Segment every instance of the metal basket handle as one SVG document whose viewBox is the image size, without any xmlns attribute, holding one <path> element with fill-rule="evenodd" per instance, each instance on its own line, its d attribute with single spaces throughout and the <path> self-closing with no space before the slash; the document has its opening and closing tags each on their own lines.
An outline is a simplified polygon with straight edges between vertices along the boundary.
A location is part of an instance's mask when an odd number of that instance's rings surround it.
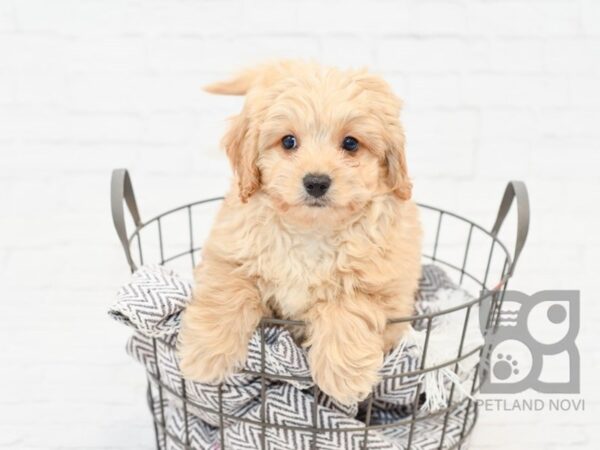
<svg viewBox="0 0 600 450">
<path fill-rule="evenodd" d="M 529 229 L 530 217 L 529 197 L 525 183 L 521 181 L 510 181 L 507 185 L 498 211 L 496 219 L 491 231 L 492 235 L 496 237 L 509 211 L 514 199 L 516 199 L 517 209 L 517 231 L 515 249 L 511 266 L 509 270 L 509 275 L 513 274 L 517 262 L 525 244 Z"/>
<path fill-rule="evenodd" d="M 129 243 L 125 220 L 124 201 L 127 205 L 137 231 L 137 229 L 142 225 L 130 177 L 127 169 L 116 169 L 112 171 L 111 184 L 111 207 L 114 226 L 118 236 L 121 242 L 129 265 L 132 272 L 137 268 L 132 258 Z"/>
</svg>

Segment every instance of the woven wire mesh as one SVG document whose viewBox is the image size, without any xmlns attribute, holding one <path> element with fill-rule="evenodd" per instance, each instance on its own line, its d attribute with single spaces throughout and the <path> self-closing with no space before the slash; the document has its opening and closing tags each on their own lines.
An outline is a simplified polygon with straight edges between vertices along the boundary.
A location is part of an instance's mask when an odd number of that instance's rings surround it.
<svg viewBox="0 0 600 450">
<path fill-rule="evenodd" d="M 480 292 L 476 298 L 458 306 L 436 312 L 391 319 L 391 323 L 423 321 L 426 333 L 420 366 L 417 370 L 382 377 L 405 379 L 450 367 L 457 374 L 459 362 L 476 355 L 478 363 L 469 376 L 471 395 L 455 401 L 455 385 L 452 384 L 445 408 L 426 414 L 419 414 L 421 394 L 419 385 L 411 411 L 406 418 L 389 423 L 370 424 L 374 396 L 367 397 L 363 427 L 331 428 L 318 426 L 317 415 L 318 401 L 313 401 L 312 422 L 304 426 L 292 426 L 269 422 L 266 416 L 266 388 L 268 380 L 287 380 L 306 381 L 303 377 L 272 375 L 265 371 L 265 327 L 270 325 L 283 326 L 303 326 L 302 322 L 265 317 L 260 323 L 261 347 L 261 371 L 246 372 L 261 379 L 261 406 L 260 421 L 223 412 L 223 385 L 218 385 L 218 409 L 201 404 L 189 398 L 186 393 L 186 380 L 179 378 L 179 389 L 174 389 L 172 383 L 165 383 L 159 364 L 154 364 L 154 370 L 148 370 L 147 400 L 153 417 L 157 449 L 170 448 L 194 449 L 191 443 L 189 423 L 193 416 L 190 410 L 201 410 L 218 416 L 222 449 L 226 448 L 223 433 L 225 422 L 240 421 L 259 427 L 261 431 L 261 445 L 264 450 L 266 430 L 272 428 L 287 431 L 301 431 L 311 434 L 310 449 L 318 449 L 318 434 L 362 432 L 364 437 L 361 448 L 368 449 L 370 431 L 403 426 L 410 427 L 404 448 L 411 450 L 416 423 L 438 416 L 443 417 L 439 448 L 461 448 L 468 438 L 477 420 L 477 404 L 472 398 L 480 389 L 479 371 L 481 367 L 483 344 L 464 352 L 465 335 L 473 309 L 487 299 L 492 301 L 483 331 L 484 335 L 496 326 L 504 292 L 513 269 L 510 252 L 494 233 L 468 219 L 436 207 L 419 204 L 426 235 L 423 251 L 423 261 L 442 266 L 458 285 L 472 292 Z M 209 230 L 211 219 L 219 205 L 221 198 L 214 198 L 185 205 L 165 212 L 147 221 L 135 220 L 135 230 L 128 238 L 126 247 L 132 271 L 142 264 L 156 263 L 189 272 L 200 260 L 201 245 Z M 441 315 L 464 312 L 463 326 L 455 353 L 447 361 L 431 366 L 426 364 L 433 321 Z M 183 413 L 184 431 L 178 435 L 170 431 L 165 420 L 166 399 L 178 401 Z M 446 431 L 449 417 L 462 410 L 460 438 L 450 446 L 445 444 Z M 159 346 L 174 347 L 174 341 L 153 337 L 154 360 L 159 361 Z M 319 389 L 316 385 L 312 388 L 315 400 L 319 394 Z"/>
</svg>

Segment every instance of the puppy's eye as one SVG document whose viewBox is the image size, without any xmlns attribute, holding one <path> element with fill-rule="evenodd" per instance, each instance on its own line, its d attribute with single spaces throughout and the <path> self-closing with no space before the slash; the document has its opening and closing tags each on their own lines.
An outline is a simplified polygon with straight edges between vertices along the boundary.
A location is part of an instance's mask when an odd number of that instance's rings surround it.
<svg viewBox="0 0 600 450">
<path fill-rule="evenodd" d="M 287 150 L 292 150 L 296 148 L 297 146 L 297 140 L 295 136 L 291 135 L 287 135 L 282 138 L 281 143 L 283 148 Z"/>
<path fill-rule="evenodd" d="M 357 139 L 351 136 L 346 136 L 343 140 L 342 144 L 342 148 L 347 151 L 351 152 L 355 152 L 358 148 L 359 147 L 359 143 Z"/>
</svg>

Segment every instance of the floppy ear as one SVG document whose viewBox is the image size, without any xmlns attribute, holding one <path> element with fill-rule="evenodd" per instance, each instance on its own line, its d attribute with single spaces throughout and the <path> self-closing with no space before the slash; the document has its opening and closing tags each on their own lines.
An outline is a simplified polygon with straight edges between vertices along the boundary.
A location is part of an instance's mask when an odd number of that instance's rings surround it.
<svg viewBox="0 0 600 450">
<path fill-rule="evenodd" d="M 293 71 L 294 63 L 289 61 L 279 61 L 274 63 L 266 64 L 242 71 L 232 79 L 214 83 L 204 87 L 207 92 L 228 95 L 244 95 L 248 94 L 244 108 L 240 114 L 232 118 L 229 129 L 225 135 L 222 142 L 231 163 L 239 184 L 239 194 L 242 201 L 246 202 L 251 195 L 260 188 L 260 173 L 257 166 L 258 152 L 258 133 L 257 114 L 264 106 L 250 90 L 254 88 L 260 89 L 270 86 L 287 73 Z"/>
<path fill-rule="evenodd" d="M 248 110 L 248 105 L 245 105 L 241 113 L 231 119 L 229 128 L 222 140 L 222 144 L 225 149 L 237 179 L 239 187 L 239 196 L 243 202 L 247 202 L 248 198 L 260 188 L 260 174 L 257 166 L 258 150 L 258 131 L 256 126 L 252 124 L 250 119 L 251 115 Z M 204 87 L 205 91 L 216 94 L 231 95 L 246 95 L 251 87 L 256 83 L 262 72 L 259 68 L 243 70 L 232 79 L 213 83 Z"/>
<path fill-rule="evenodd" d="M 412 184 L 408 176 L 407 166 L 404 148 L 405 142 L 404 132 L 399 124 L 390 125 L 388 140 L 388 147 L 386 151 L 385 158 L 387 169 L 387 181 L 393 192 L 402 200 L 407 200 L 411 198 L 412 190 Z"/>
<path fill-rule="evenodd" d="M 387 169 L 387 183 L 394 193 L 402 200 L 407 200 L 411 198 L 412 190 L 412 184 L 408 176 L 407 165 L 405 155 L 405 138 L 403 129 L 398 119 L 402 103 L 400 99 L 394 94 L 389 84 L 379 77 L 364 70 L 356 72 L 355 79 L 358 84 L 366 90 L 376 93 L 379 101 L 377 111 L 373 113 L 378 115 L 385 127 L 384 133 L 386 142 L 385 161 Z"/>
<path fill-rule="evenodd" d="M 260 173 L 257 166 L 258 152 L 258 134 L 257 127 L 251 124 L 246 111 L 242 111 L 240 115 L 236 116 L 231 119 L 230 127 L 224 137 L 222 142 L 233 169 L 237 177 L 239 189 L 239 195 L 243 203 L 246 202 L 251 195 L 259 189 L 260 185 Z"/>
</svg>

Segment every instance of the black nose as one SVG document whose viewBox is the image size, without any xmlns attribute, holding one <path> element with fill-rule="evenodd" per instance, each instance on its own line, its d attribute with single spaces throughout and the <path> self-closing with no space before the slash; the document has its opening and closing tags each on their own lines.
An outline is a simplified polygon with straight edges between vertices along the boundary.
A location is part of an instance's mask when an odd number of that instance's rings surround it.
<svg viewBox="0 0 600 450">
<path fill-rule="evenodd" d="M 303 179 L 304 186 L 307 193 L 316 198 L 323 196 L 327 191 L 331 184 L 331 179 L 329 176 L 321 174 L 307 174 Z"/>
</svg>

